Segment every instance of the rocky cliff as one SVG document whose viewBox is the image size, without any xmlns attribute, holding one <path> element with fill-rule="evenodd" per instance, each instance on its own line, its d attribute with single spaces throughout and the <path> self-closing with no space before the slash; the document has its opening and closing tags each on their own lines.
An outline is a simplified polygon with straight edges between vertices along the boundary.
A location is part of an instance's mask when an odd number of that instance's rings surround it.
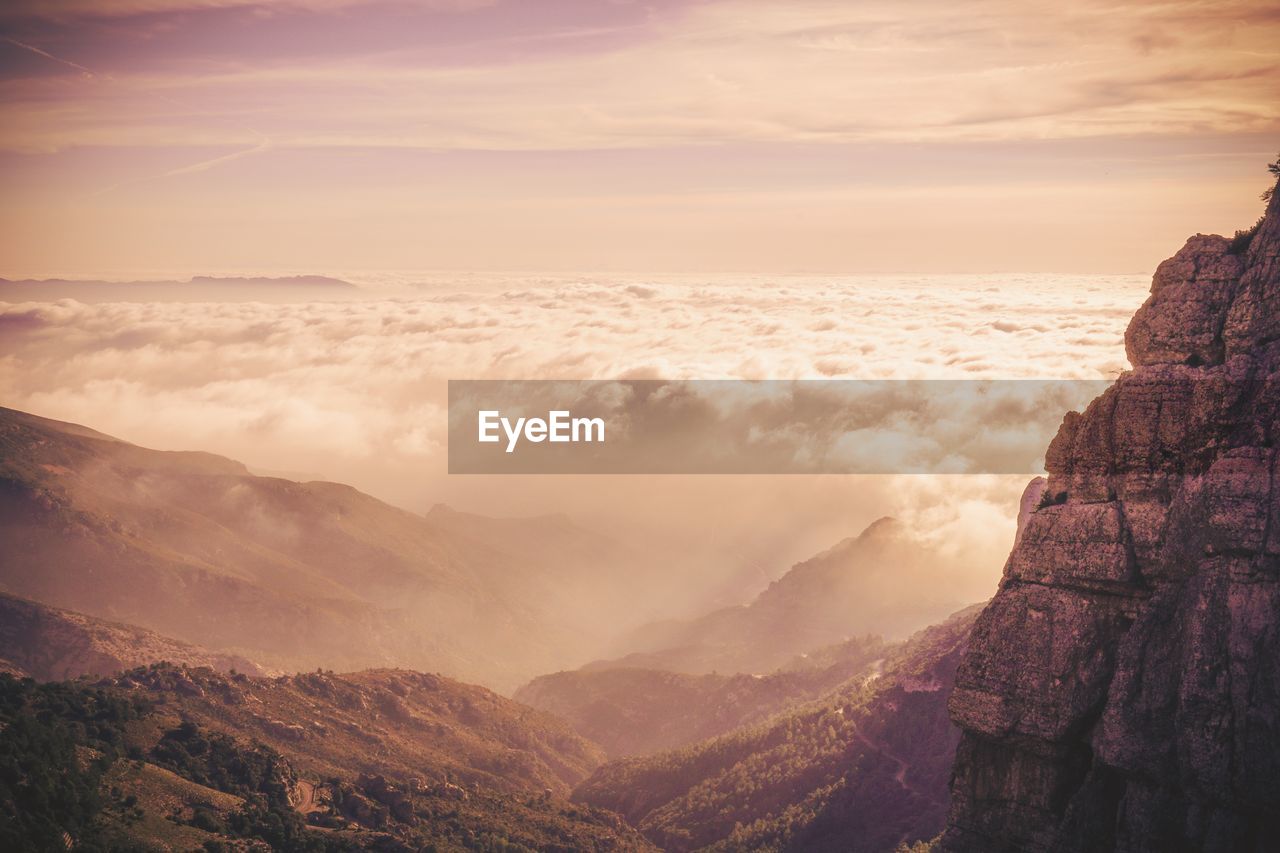
<svg viewBox="0 0 1280 853">
<path fill-rule="evenodd" d="M 1263 851 L 1280 845 L 1280 455 L 1274 447 L 1280 432 L 1280 206 L 1278 194 L 1250 242 L 1198 235 L 1157 269 L 1149 298 L 1130 323 L 1125 342 L 1133 368 L 1081 413 L 1068 413 L 1047 454 L 1048 484 L 1007 562 L 999 591 L 977 622 L 950 701 L 951 718 L 964 730 L 954 769 L 951 813 L 942 846 L 946 851 Z"/>
</svg>

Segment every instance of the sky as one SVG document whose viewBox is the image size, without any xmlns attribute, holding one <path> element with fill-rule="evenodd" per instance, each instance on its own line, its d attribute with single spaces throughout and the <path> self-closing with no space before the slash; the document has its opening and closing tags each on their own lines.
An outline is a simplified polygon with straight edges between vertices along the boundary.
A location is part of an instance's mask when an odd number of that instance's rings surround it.
<svg viewBox="0 0 1280 853">
<path fill-rule="evenodd" d="M 0 276 L 379 270 L 815 273 L 936 272 L 1147 273 L 1189 233 L 1245 228 L 1258 216 L 1267 163 L 1280 146 L 1280 7 L 1262 0 L 1077 3 L 793 0 L 428 0 L 414 3 L 383 0 L 117 0 L 11 0 L 0 9 L 0 171 L 7 199 L 0 217 Z"/>
<path fill-rule="evenodd" d="M 890 513 L 964 555 L 974 598 L 990 593 L 1008 549 L 1024 477 L 462 477 L 446 475 L 444 389 L 448 378 L 1111 378 L 1126 368 L 1122 329 L 1145 297 L 1153 268 L 1196 232 L 1230 233 L 1254 222 L 1280 140 L 1280 9 L 1268 2 L 833 0 L 283 0 L 8 0 L 0 8 L 0 277 L 177 278 L 210 273 L 338 275 L 366 288 L 349 302 L 0 304 L 0 404 L 87 425 L 148 447 L 217 451 L 263 472 L 346 482 L 417 512 L 437 502 L 496 516 L 565 511 L 601 530 L 686 551 L 728 575 L 747 563 L 772 575 Z"/>
</svg>

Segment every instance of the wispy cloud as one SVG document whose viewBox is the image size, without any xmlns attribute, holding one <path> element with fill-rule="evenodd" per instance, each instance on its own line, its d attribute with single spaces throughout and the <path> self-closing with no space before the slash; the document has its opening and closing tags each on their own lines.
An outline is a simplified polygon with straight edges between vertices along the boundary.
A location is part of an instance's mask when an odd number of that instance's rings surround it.
<svg viewBox="0 0 1280 853">
<path fill-rule="evenodd" d="M 0 15 L 0 20 L 47 19 L 66 22 L 84 18 L 120 18 L 133 16 L 199 12 L 212 10 L 250 8 L 265 14 L 283 10 L 304 10 L 314 12 L 330 12 L 346 8 L 373 4 L 376 0 L 114 0 L 110 3 L 103 3 L 98 0 L 10 0 Z M 462 11 L 491 5 L 498 0 L 414 0 L 417 4 L 426 8 L 455 11 Z"/>
<path fill-rule="evenodd" d="M 252 147 L 188 165 L 172 169 L 162 173 L 162 177 L 169 177 L 196 173 L 206 171 L 222 164 L 234 161 L 253 154 L 265 152 L 271 148 L 271 141 L 264 136 L 259 143 Z"/>
<path fill-rule="evenodd" d="M 1063 4 L 985 0 L 960 6 L 941 0 L 693 0 L 411 3 L 386 0 L 248 4 L 219 0 L 128 0 L 123 4 L 11 4 L 0 50 L 0 168 L 12 177 L 6 230 L 30 234 L 12 253 L 24 268 L 170 265 L 179 254 L 197 267 L 218 262 L 191 242 L 220 242 L 262 266 L 367 265 L 743 270 L 771 246 L 768 269 L 916 269 L 923 253 L 898 250 L 905 237 L 932 223 L 928 269 L 1143 269 L 1184 232 L 1189 194 L 1213 219 L 1190 226 L 1230 230 L 1256 218 L 1251 176 L 1273 153 L 1280 126 L 1280 18 L 1265 0 L 1113 0 Z M 922 178 L 968 212 L 965 224 L 912 200 Z M 1017 233 L 989 260 L 974 257 L 982 232 Z M 1061 247 L 1109 234 L 1086 264 Z M 1172 146 L 1201 165 L 1157 174 Z M 279 226 L 270 233 L 243 224 L 269 210 Z M 136 234 L 169 232 L 168 240 L 137 242 Z M 1230 169 L 1206 165 L 1229 150 Z M 1150 165 L 1116 167 L 1117 157 Z M 1050 195 L 1055 217 L 1039 214 Z M 1135 225 L 1117 230 L 1108 215 Z"/>
<path fill-rule="evenodd" d="M 171 47 L 199 37 L 175 19 L 169 32 L 136 44 L 137 57 L 119 57 L 118 90 L 111 99 L 91 98 L 72 87 L 10 79 L 0 86 L 7 110 L 28 118 L 0 135 L 0 145 L 27 150 L 77 145 L 90 127 L 95 138 L 116 145 L 180 145 L 195 136 L 207 139 L 225 118 L 270 123 L 269 135 L 281 145 L 509 149 L 583 149 L 762 141 L 828 142 L 1063 138 L 1106 135 L 1267 132 L 1280 128 L 1280 107 L 1273 95 L 1280 81 L 1280 20 L 1261 2 L 1149 4 L 1145 2 L 1031 5 L 1002 0 L 958 7 L 940 2 L 847 4 L 819 0 L 773 3 L 724 0 L 678 6 L 634 21 L 627 38 L 584 51 L 573 45 L 522 55 L 512 39 L 568 32 L 587 38 L 610 29 L 552 27 L 544 33 L 505 24 L 467 33 L 468 53 L 454 54 L 423 25 L 423 41 L 396 37 L 394 17 L 384 27 L 353 27 L 350 38 L 339 37 L 343 27 L 386 12 L 380 4 L 317 19 L 333 30 L 323 53 L 290 54 L 290 29 L 279 30 L 281 52 L 270 54 L 232 42 L 200 43 L 199 60 L 183 60 Z M 196 113 L 162 117 L 121 108 L 121 99 L 156 90 L 198 107 Z"/>
<path fill-rule="evenodd" d="M 37 47 L 5 36 L 2 40 L 12 45 L 73 69 L 77 70 L 90 77 L 94 76 L 92 71 L 80 64 L 67 60 L 63 59 Z"/>
<path fill-rule="evenodd" d="M 266 136 L 232 119 L 228 123 L 259 138 L 258 143 L 248 148 L 212 158 L 205 159 L 197 162 L 126 182 L 131 184 L 154 179 L 199 173 L 242 158 L 269 150 L 272 146 L 271 140 Z M 34 46 L 6 37 L 4 41 L 54 62 L 79 70 L 86 78 L 98 78 L 98 74 L 85 66 L 64 59 Z M 150 93 L 147 97 L 170 108 L 175 108 L 185 112 L 189 108 L 184 103 L 161 93 Z M 102 194 L 116 190 L 126 184 L 114 184 L 93 194 Z M 103 75 L 103 79 L 112 81 L 111 75 Z"/>
</svg>

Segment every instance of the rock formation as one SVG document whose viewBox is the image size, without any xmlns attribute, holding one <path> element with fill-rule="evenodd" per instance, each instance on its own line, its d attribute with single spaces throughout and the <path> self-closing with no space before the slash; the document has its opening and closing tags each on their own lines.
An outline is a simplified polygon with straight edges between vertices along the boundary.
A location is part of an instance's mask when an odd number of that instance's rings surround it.
<svg viewBox="0 0 1280 853">
<path fill-rule="evenodd" d="M 1280 433 L 1280 198 L 1278 194 L 1246 249 L 1221 237 L 1197 235 L 1156 271 L 1150 296 L 1127 328 L 1126 345 L 1133 368 L 1081 413 L 1068 413 L 1046 456 L 1046 497 L 1029 517 L 1006 565 L 999 591 L 977 622 L 949 705 L 952 718 L 964 731 L 954 768 L 951 814 L 941 848 L 947 851 L 1264 851 L 1280 846 L 1280 461 L 1275 445 Z"/>
<path fill-rule="evenodd" d="M 1047 482 L 1044 477 L 1035 477 L 1026 486 L 1020 499 L 1016 523 L 1015 546 L 1020 542 L 1024 531 L 1031 516 L 1038 508 L 1046 493 Z"/>
</svg>

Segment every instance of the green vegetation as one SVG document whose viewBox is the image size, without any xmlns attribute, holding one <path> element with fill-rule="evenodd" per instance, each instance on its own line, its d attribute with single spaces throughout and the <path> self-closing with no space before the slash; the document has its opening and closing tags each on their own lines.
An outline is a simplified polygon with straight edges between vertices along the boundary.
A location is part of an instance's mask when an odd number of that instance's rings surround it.
<svg viewBox="0 0 1280 853">
<path fill-rule="evenodd" d="M 1280 182 L 1280 155 L 1278 155 L 1276 160 L 1268 164 L 1267 168 L 1270 175 L 1278 182 Z M 1264 191 L 1261 197 L 1264 202 L 1269 202 L 1273 196 L 1276 188 L 1276 183 Z"/>
<path fill-rule="evenodd" d="M 1254 225 L 1247 229 L 1237 230 L 1229 243 L 1228 254 L 1241 255 L 1246 253 L 1253 239 L 1260 229 L 1265 217 L 1260 217 Z M 1269 203 L 1273 196 L 1277 185 L 1280 181 L 1280 156 L 1266 166 L 1268 171 L 1274 183 L 1261 194 L 1261 200 L 1265 203 Z"/>
<path fill-rule="evenodd" d="M 102 681 L 43 684 L 0 675 L 0 849 L 7 851 L 156 849 L 240 850 L 253 843 L 290 851 L 390 850 L 511 851 L 644 850 L 649 846 L 614 815 L 551 796 L 540 781 L 522 782 L 537 758 L 520 754 L 546 738 L 564 738 L 565 760 L 573 760 L 582 743 L 542 716 L 481 690 L 431 676 L 390 672 L 337 676 L 321 674 L 275 679 L 224 676 L 208 669 L 157 664 Z M 302 707 L 352 731 L 362 747 L 341 736 L 300 736 L 300 727 L 280 719 L 299 719 Z M 471 719 L 465 733 L 471 752 L 458 748 L 462 740 L 422 714 L 426 700 Z M 456 755 L 445 770 L 424 750 L 400 755 L 400 743 L 442 743 Z M 515 774 L 502 787 L 478 783 L 496 779 L 504 766 Z M 430 779 L 401 775 L 402 760 Z M 333 703 L 325 715 L 317 704 L 327 693 Z M 471 771 L 459 761 L 475 761 L 485 766 Z M 486 737 L 502 740 L 486 749 Z"/>
<path fill-rule="evenodd" d="M 1235 255 L 1242 255 L 1246 253 L 1254 237 L 1258 232 L 1263 222 L 1265 217 L 1259 217 L 1256 223 L 1248 229 L 1236 231 L 1228 246 L 1228 253 Z"/>
<path fill-rule="evenodd" d="M 909 845 L 905 843 L 900 844 L 893 853 L 931 853 L 939 849 L 941 841 L 941 835 L 929 841 L 920 841 Z"/>
<path fill-rule="evenodd" d="M 619 811 L 661 848 L 673 850 L 874 851 L 935 836 L 945 820 L 950 767 L 958 734 L 947 717 L 946 701 L 963 646 L 978 609 L 973 608 L 937 627 L 923 631 L 891 655 L 880 678 L 855 679 L 830 696 L 756 726 L 680 750 L 641 759 L 627 759 L 606 765 L 578 788 L 574 799 Z"/>
<path fill-rule="evenodd" d="M 118 761 L 128 762 L 126 745 L 130 724 L 148 715 L 152 707 L 145 699 L 106 688 L 75 683 L 40 684 L 0 674 L 0 810 L 0 850 L 45 850 L 65 847 L 68 837 L 78 850 L 111 849 L 120 845 L 106 813 L 127 827 L 144 819 L 137 794 L 118 796 L 101 788 L 105 773 Z M 225 735 L 204 731 L 189 721 L 166 733 L 150 754 L 156 763 L 199 785 L 246 798 L 246 806 L 227 826 L 209 809 L 196 809 L 191 825 L 211 833 L 264 840 L 279 850 L 346 850 L 352 846 L 307 834 L 301 819 L 289 806 L 282 757 L 263 746 L 242 747 Z"/>
<path fill-rule="evenodd" d="M 1043 509 L 1050 506 L 1061 505 L 1066 503 L 1069 496 L 1067 491 L 1061 491 L 1055 494 L 1046 490 L 1042 495 L 1038 504 L 1037 509 Z"/>
<path fill-rule="evenodd" d="M 303 851 L 348 850 L 352 845 L 307 832 L 304 820 L 292 807 L 288 793 L 293 780 L 287 764 L 280 754 L 260 744 L 242 746 L 225 734 L 204 730 L 188 719 L 165 734 L 149 753 L 156 764 L 200 785 L 244 798 L 247 804 L 225 824 L 209 809 L 196 807 L 189 824 L 209 832 L 267 841 L 273 848 Z"/>
<path fill-rule="evenodd" d="M 515 699 L 565 719 L 583 736 L 602 745 L 611 756 L 643 755 L 684 746 L 768 719 L 777 713 L 825 695 L 884 656 L 891 645 L 878 637 L 861 637 L 813 651 L 809 656 L 797 657 L 784 668 L 767 675 L 698 675 L 639 668 L 584 669 L 542 676 L 516 692 Z"/>
<path fill-rule="evenodd" d="M 165 733 L 150 754 L 155 763 L 199 784 L 243 797 L 259 794 L 272 806 L 288 807 L 288 781 L 281 757 L 274 751 L 260 745 L 241 747 L 228 736 L 215 732 L 205 732 L 189 720 Z"/>
<path fill-rule="evenodd" d="M 60 684 L 38 685 L 28 679 L 20 680 L 0 674 L 0 849 L 15 851 L 57 849 L 65 846 L 64 833 L 82 850 L 102 849 L 104 841 L 94 820 L 103 806 L 99 785 L 104 770 L 122 754 L 122 725 L 140 715 L 142 708 L 132 700 L 105 691 Z"/>
</svg>

